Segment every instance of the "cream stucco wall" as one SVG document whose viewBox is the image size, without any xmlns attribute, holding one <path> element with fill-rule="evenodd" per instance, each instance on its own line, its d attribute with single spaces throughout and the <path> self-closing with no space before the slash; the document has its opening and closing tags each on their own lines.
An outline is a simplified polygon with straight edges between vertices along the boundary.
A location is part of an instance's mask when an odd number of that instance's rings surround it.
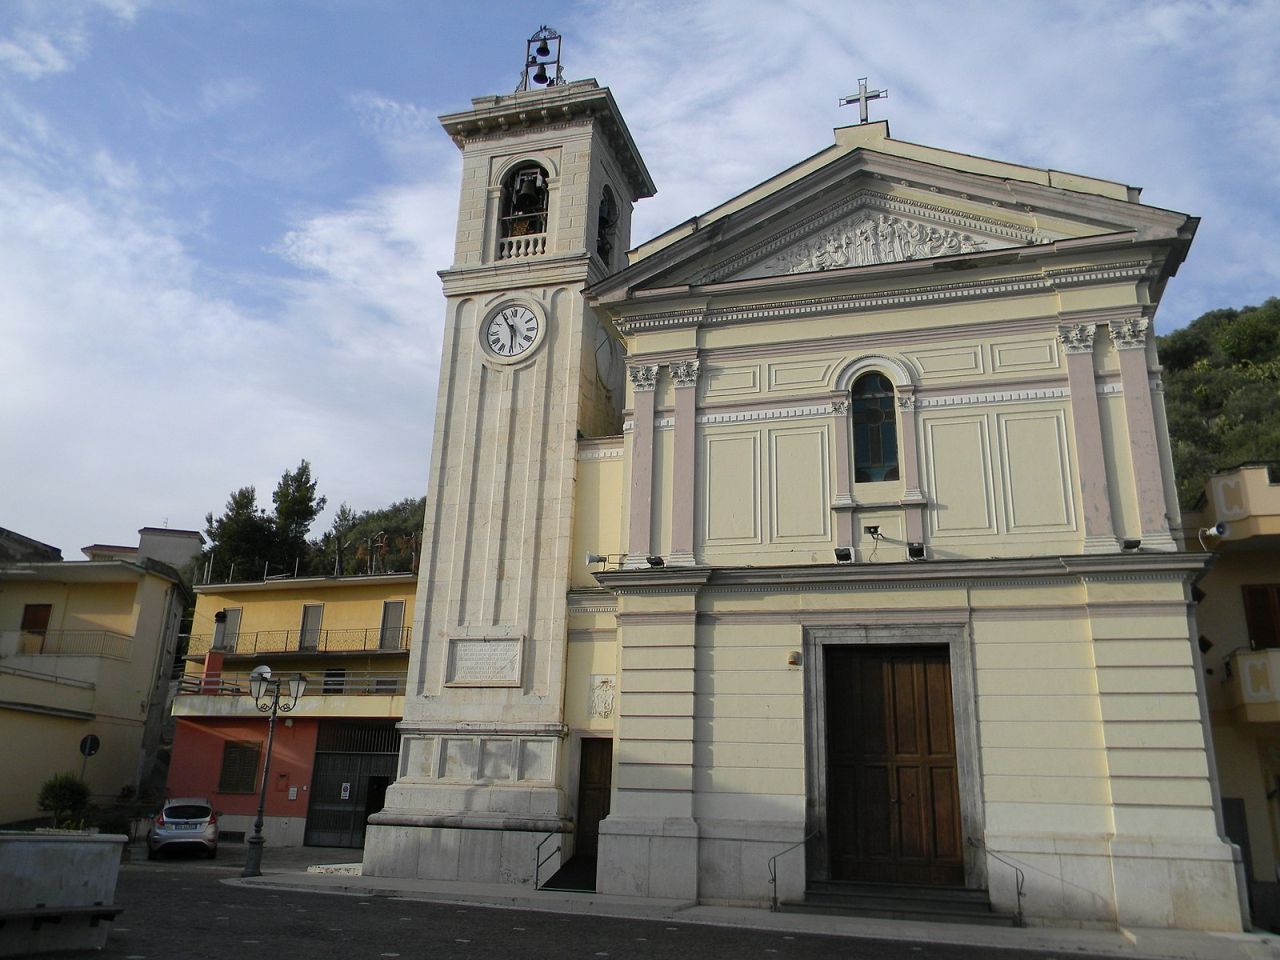
<svg viewBox="0 0 1280 960">
<path fill-rule="evenodd" d="M 128 562 L 38 564 L 26 569 L 0 569 L 0 723 L 5 731 L 11 775 L 0 784 L 0 823 L 41 816 L 35 800 L 41 783 L 54 773 L 82 770 L 97 801 L 114 799 L 124 787 L 136 788 L 157 746 L 168 687 L 168 670 L 183 602 L 173 580 Z M 18 631 L 26 604 L 52 604 L 47 643 L 28 645 Z M 100 752 L 85 763 L 77 748 L 82 737 L 91 733 L 101 738 Z M 70 652 L 41 653 L 44 648 Z"/>
</svg>

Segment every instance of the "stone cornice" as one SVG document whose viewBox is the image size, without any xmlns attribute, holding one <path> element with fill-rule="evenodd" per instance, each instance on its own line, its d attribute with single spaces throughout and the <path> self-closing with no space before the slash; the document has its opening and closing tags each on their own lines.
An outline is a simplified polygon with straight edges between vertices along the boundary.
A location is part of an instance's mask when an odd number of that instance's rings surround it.
<svg viewBox="0 0 1280 960">
<path fill-rule="evenodd" d="M 655 195 L 656 188 L 608 87 L 599 87 L 595 80 L 582 80 L 547 88 L 473 99 L 472 109 L 440 116 L 440 123 L 459 148 L 464 149 L 468 144 L 485 143 L 507 138 L 517 132 L 555 131 L 598 123 L 627 179 L 632 201 Z"/>
<path fill-rule="evenodd" d="M 1127 553 L 963 560 L 934 560 L 911 562 L 769 566 L 664 568 L 609 571 L 595 576 L 602 586 L 617 594 L 713 591 L 740 592 L 886 588 L 961 588 L 999 585 L 1020 586 L 1072 585 L 1090 581 L 1125 582 L 1189 581 L 1201 572 L 1207 561 L 1207 555 L 1171 552 Z"/>
<path fill-rule="evenodd" d="M 1036 274 L 980 280 L 944 283 L 863 293 L 780 301 L 743 306 L 712 308 L 696 313 L 678 310 L 616 318 L 615 325 L 626 334 L 689 327 L 705 327 L 817 317 L 837 313 L 855 313 L 869 310 L 924 306 L 937 303 L 1054 292 L 1060 287 L 1094 283 L 1113 283 L 1119 280 L 1141 281 L 1148 273 L 1151 265 L 1149 260 L 1128 261 L 1068 268 Z"/>
<path fill-rule="evenodd" d="M 595 578 L 604 588 L 617 595 L 644 594 L 696 593 L 703 587 L 714 572 L 712 567 L 659 567 L 630 570 L 613 570 L 596 573 Z"/>
</svg>

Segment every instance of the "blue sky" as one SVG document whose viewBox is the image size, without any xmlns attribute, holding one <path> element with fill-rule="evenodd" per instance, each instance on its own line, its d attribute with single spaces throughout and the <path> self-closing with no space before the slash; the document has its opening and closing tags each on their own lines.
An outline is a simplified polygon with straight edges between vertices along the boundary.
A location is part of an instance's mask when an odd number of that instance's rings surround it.
<svg viewBox="0 0 1280 960">
<path fill-rule="evenodd" d="M 660 191 L 636 210 L 635 243 L 712 206 L 831 143 L 831 127 L 857 121 L 854 110 L 835 105 L 865 75 L 891 95 L 871 108 L 903 140 L 1124 181 L 1144 188 L 1143 201 L 1204 218 L 1189 259 L 1169 287 L 1157 322 L 1164 333 L 1217 306 L 1240 306 L 1280 294 L 1280 64 L 1280 2 L 1158 2 L 761 2 L 757 0 L 436 3 L 377 0 L 0 0 L 0 525 L 61 547 L 69 557 L 90 542 L 133 543 L 141 525 L 199 528 L 237 486 L 254 484 L 266 505 L 279 474 L 307 457 L 329 501 L 366 509 L 425 492 L 443 310 L 436 271 L 450 264 L 460 156 L 434 118 L 467 107 L 470 97 L 514 89 L 527 36 L 544 22 L 562 31 L 567 78 L 593 77 L 612 88 Z"/>
</svg>

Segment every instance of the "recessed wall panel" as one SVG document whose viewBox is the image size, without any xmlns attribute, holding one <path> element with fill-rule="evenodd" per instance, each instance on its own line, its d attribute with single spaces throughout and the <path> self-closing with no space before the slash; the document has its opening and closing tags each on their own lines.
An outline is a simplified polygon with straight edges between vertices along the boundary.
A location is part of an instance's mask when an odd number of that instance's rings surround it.
<svg viewBox="0 0 1280 960">
<path fill-rule="evenodd" d="M 1004 473 L 1005 517 L 1009 532 L 1059 531 L 1075 528 L 1074 509 L 1068 460 L 1065 422 L 1061 410 L 1046 414 L 1012 414 L 998 416 L 1002 464 Z"/>
<path fill-rule="evenodd" d="M 770 499 L 773 539 L 781 541 L 808 540 L 829 540 L 830 512 L 828 486 L 829 471 L 825 429 L 770 431 Z"/>
<path fill-rule="evenodd" d="M 933 533 L 938 536 L 995 533 L 995 514 L 992 492 L 992 465 L 986 417 L 926 421 L 926 457 L 929 488 L 932 493 L 933 509 L 927 511 Z"/>
<path fill-rule="evenodd" d="M 760 507 L 760 436 L 758 432 L 747 434 L 707 437 L 705 443 L 706 483 L 703 515 L 706 519 L 706 543 L 755 543 L 761 540 Z"/>
</svg>

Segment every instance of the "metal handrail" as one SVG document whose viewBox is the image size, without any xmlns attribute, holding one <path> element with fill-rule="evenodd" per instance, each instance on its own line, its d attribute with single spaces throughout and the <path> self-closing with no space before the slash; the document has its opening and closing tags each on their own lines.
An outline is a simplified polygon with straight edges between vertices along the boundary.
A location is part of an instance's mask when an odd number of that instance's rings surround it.
<svg viewBox="0 0 1280 960">
<path fill-rule="evenodd" d="M 191 634 L 188 639 L 188 653 L 199 654 L 210 651 L 231 654 L 310 653 L 389 652 L 404 652 L 410 648 L 412 627 L 407 626 L 397 630 L 386 630 L 380 627 L 310 630 L 278 630 L 242 631 L 226 634 L 221 647 L 213 648 L 213 634 Z"/>
<path fill-rule="evenodd" d="M 542 866 L 546 864 L 550 859 L 561 851 L 561 847 L 559 844 L 549 853 L 544 858 L 542 855 L 542 848 L 549 840 L 559 837 L 559 833 L 553 831 L 547 834 L 537 845 L 535 851 L 535 890 L 540 889 L 541 884 L 540 877 L 540 871 Z"/>
<path fill-rule="evenodd" d="M 320 695 L 404 695 L 407 675 L 403 672 L 347 671 L 329 671 L 317 676 L 313 675 L 312 681 L 305 694 L 309 696 Z M 245 694 L 249 691 L 250 672 L 208 671 L 203 673 L 184 675 L 179 682 L 178 695 L 237 696 Z"/>
<path fill-rule="evenodd" d="M 47 656 L 89 656 L 128 659 L 133 638 L 128 635 L 102 629 L 68 630 L 59 629 L 45 630 L 20 630 L 11 632 L 17 634 L 15 646 L 17 653 Z"/>
<path fill-rule="evenodd" d="M 990 849 L 982 840 L 970 837 L 967 842 L 973 847 L 982 849 L 991 857 L 1013 869 L 1015 876 L 1016 908 L 1014 922 L 1017 927 L 1025 927 L 1025 920 L 1021 901 L 1027 896 L 1024 890 L 1025 880 L 1025 874 L 1019 866 Z"/>
<path fill-rule="evenodd" d="M 812 839 L 821 835 L 821 828 L 817 828 L 801 840 L 789 846 L 769 859 L 768 868 L 770 876 L 769 881 L 771 888 L 771 912 L 779 912 L 780 908 L 777 891 L 777 876 L 776 865 L 778 859 L 793 850 L 808 843 Z"/>
</svg>

